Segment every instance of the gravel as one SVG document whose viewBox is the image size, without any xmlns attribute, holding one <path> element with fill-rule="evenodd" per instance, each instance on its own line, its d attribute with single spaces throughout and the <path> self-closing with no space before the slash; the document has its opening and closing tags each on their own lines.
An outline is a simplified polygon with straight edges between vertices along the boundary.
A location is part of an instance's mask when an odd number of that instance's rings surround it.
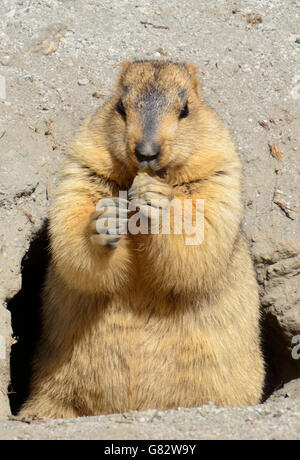
<svg viewBox="0 0 300 460">
<path fill-rule="evenodd" d="M 300 335 L 300 283 L 299 256 L 300 252 L 299 153 L 299 104 L 300 94 L 299 55 L 299 2 L 289 0 L 211 0 L 206 2 L 197 0 L 138 1 L 130 0 L 2 0 L 0 4 L 0 334 L 5 340 L 6 359 L 0 359 L 0 416 L 8 415 L 9 351 L 12 342 L 9 313 L 5 306 L 20 292 L 22 281 L 21 265 L 35 234 L 41 227 L 48 213 L 66 146 L 84 118 L 96 110 L 110 95 L 119 73 L 121 62 L 132 58 L 163 59 L 192 62 L 197 65 L 205 97 L 227 123 L 237 144 L 244 166 L 244 192 L 245 216 L 243 227 L 249 241 L 261 289 L 262 306 L 266 316 L 265 327 L 269 356 L 268 366 L 276 384 L 300 377 L 300 360 L 291 358 L 291 343 L 293 336 Z M 24 422 L 6 417 L 0 420 L 0 439 L 300 439 L 300 400 L 297 392 L 286 395 L 284 390 L 278 397 L 274 396 L 263 405 L 249 408 L 219 409 L 209 405 L 201 408 L 101 416 L 70 420 Z M 282 156 L 281 162 L 271 156 L 269 146 L 276 144 Z M 26 303 L 27 318 L 21 319 L 26 329 L 31 322 L 30 303 Z M 12 334 L 21 336 L 15 329 Z"/>
<path fill-rule="evenodd" d="M 11 420 L 0 420 L 0 439 L 69 440 L 189 440 L 283 440 L 300 440 L 300 399 L 294 400 L 283 399 L 277 402 L 276 407 L 273 403 L 245 408 L 222 409 L 211 406 L 189 409 L 180 409 L 166 411 L 150 410 L 143 412 L 132 412 L 124 414 L 86 417 L 75 419 L 27 422 L 23 422 L 17 419 Z"/>
</svg>

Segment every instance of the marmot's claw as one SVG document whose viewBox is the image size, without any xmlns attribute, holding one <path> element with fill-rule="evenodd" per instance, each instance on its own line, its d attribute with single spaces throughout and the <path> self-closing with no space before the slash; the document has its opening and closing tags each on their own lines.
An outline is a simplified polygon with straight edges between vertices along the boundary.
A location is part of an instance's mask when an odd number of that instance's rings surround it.
<svg viewBox="0 0 300 460">
<path fill-rule="evenodd" d="M 125 199 L 117 197 L 110 198 L 104 198 L 100 200 L 97 206 L 97 210 L 93 212 L 90 217 L 89 227 L 91 234 L 91 239 L 94 244 L 112 249 L 116 248 L 120 239 L 123 234 L 126 234 L 128 218 L 128 201 Z"/>
<path fill-rule="evenodd" d="M 132 210 L 139 208 L 142 213 L 150 219 L 156 219 L 165 210 L 169 209 L 170 203 L 173 197 L 173 190 L 169 185 L 154 177 L 147 176 L 142 178 L 138 177 L 135 180 L 133 185 L 129 191 L 128 194 L 130 201 L 129 209 Z"/>
</svg>

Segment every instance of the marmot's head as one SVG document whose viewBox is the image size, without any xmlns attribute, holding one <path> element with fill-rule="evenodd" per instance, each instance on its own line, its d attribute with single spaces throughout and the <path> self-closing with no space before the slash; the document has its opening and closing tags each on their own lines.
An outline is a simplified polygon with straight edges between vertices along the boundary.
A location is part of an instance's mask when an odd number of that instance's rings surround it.
<svg viewBox="0 0 300 460">
<path fill-rule="evenodd" d="M 194 66 L 161 61 L 137 61 L 132 63 L 128 62 L 123 64 L 123 68 L 116 92 L 112 100 L 109 119 L 110 127 L 109 133 L 111 153 L 123 163 L 140 169 L 151 168 L 157 171 L 184 164 L 196 147 L 199 124 L 199 114 L 202 101 L 200 86 Z"/>
</svg>

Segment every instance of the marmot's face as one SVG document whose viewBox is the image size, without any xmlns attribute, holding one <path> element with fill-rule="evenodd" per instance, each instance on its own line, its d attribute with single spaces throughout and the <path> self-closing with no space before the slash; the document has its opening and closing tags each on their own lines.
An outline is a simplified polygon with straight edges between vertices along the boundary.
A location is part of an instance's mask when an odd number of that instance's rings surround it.
<svg viewBox="0 0 300 460">
<path fill-rule="evenodd" d="M 201 104 L 200 88 L 194 67 L 166 62 L 155 61 L 147 62 L 124 63 L 123 69 L 114 103 L 112 114 L 113 118 L 112 143 L 114 153 L 122 162 L 141 169 L 150 168 L 157 171 L 180 165 L 185 163 L 195 148 L 197 140 L 197 135 L 195 131 L 199 131 L 199 112 Z"/>
</svg>

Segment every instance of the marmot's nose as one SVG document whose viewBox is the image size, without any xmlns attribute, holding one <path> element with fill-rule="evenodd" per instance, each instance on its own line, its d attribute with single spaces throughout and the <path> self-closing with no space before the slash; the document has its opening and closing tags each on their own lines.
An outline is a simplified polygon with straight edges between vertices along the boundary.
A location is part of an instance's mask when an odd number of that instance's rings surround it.
<svg viewBox="0 0 300 460">
<path fill-rule="evenodd" d="M 143 161 L 151 162 L 149 161 L 155 160 L 160 156 L 161 152 L 160 146 L 159 144 L 155 142 L 151 142 L 139 141 L 136 146 L 135 150 L 135 154 L 139 162 L 145 162 Z"/>
</svg>

